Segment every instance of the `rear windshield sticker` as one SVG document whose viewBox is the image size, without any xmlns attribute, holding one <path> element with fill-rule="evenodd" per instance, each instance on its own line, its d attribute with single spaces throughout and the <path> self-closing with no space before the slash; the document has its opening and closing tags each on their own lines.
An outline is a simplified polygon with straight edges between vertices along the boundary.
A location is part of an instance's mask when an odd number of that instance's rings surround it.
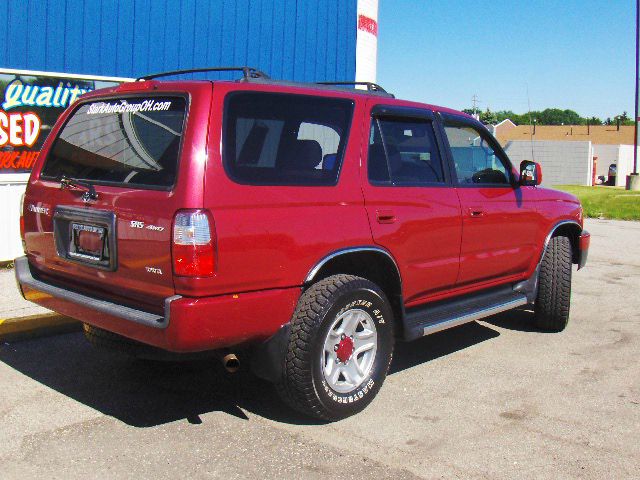
<svg viewBox="0 0 640 480">
<path fill-rule="evenodd" d="M 172 102 L 170 101 L 157 101 L 152 99 L 148 99 L 138 103 L 129 103 L 124 100 L 118 103 L 113 103 L 101 102 L 91 104 L 86 113 L 89 114 L 101 114 L 120 113 L 137 112 L 160 111 L 165 111 L 170 110 Z"/>
</svg>

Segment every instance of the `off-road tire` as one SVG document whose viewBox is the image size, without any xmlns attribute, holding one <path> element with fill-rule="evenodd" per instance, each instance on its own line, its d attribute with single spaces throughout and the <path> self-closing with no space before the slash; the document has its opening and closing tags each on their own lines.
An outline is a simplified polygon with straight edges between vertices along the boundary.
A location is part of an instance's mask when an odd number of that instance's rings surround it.
<svg viewBox="0 0 640 480">
<path fill-rule="evenodd" d="M 159 349 L 142 343 L 103 329 L 84 323 L 83 326 L 83 331 L 86 339 L 95 347 L 106 350 L 119 352 L 135 358 L 144 359 L 155 359 L 163 355 L 163 351 Z"/>
<path fill-rule="evenodd" d="M 544 253 L 540 269 L 538 283 L 538 292 L 534 308 L 535 314 L 535 325 L 542 330 L 557 332 L 564 330 L 568 322 L 570 309 L 571 284 L 572 272 L 572 246 L 569 238 L 565 236 L 552 237 Z"/>
<path fill-rule="evenodd" d="M 392 309 L 384 293 L 377 285 L 366 279 L 351 275 L 339 274 L 321 280 L 304 292 L 300 298 L 292 319 L 289 340 L 284 361 L 282 378 L 276 385 L 277 392 L 287 404 L 301 413 L 321 419 L 332 421 L 347 417 L 363 410 L 375 397 L 387 374 L 392 357 L 394 342 Z M 334 321 L 344 312 L 353 307 L 354 303 L 371 315 L 377 334 L 377 350 L 369 373 L 358 387 L 347 393 L 340 393 L 333 390 L 324 379 L 321 362 L 325 339 Z"/>
</svg>

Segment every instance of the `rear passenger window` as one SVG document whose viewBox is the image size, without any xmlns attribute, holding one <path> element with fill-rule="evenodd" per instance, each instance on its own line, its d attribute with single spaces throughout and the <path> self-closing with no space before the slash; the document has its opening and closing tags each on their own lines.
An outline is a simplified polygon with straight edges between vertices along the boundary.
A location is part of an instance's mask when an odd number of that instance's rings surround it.
<svg viewBox="0 0 640 480">
<path fill-rule="evenodd" d="M 283 94 L 243 92 L 231 94 L 226 101 L 223 155 L 225 168 L 231 178 L 239 183 L 261 185 L 336 185 L 347 141 L 354 103 L 350 100 Z"/>
<path fill-rule="evenodd" d="M 427 120 L 412 119 L 408 120 L 387 118 L 373 118 L 371 128 L 368 159 L 368 179 L 375 184 L 384 184 L 414 186 L 439 184 L 445 182 L 441 157 L 438 148 L 432 123 Z"/>
</svg>

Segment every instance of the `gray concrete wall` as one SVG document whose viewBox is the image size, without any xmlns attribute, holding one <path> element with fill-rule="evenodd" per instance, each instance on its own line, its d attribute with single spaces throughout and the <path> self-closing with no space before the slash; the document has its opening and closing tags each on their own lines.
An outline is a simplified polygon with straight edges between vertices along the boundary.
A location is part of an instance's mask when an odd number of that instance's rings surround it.
<svg viewBox="0 0 640 480">
<path fill-rule="evenodd" d="M 593 155 L 598 157 L 597 164 L 597 176 L 603 175 L 607 177 L 609 165 L 615 163 L 617 167 L 616 186 L 620 186 L 624 187 L 626 183 L 626 176 L 633 170 L 633 145 L 593 145 Z"/>
<path fill-rule="evenodd" d="M 592 185 L 592 146 L 590 141 L 536 141 L 520 140 L 508 142 L 505 148 L 506 152 L 514 165 L 518 166 L 522 160 L 533 160 L 541 164 L 543 174 L 543 185 L 547 186 L 560 185 Z M 533 156 L 532 153 L 532 142 L 533 144 Z"/>
<path fill-rule="evenodd" d="M 620 150 L 620 145 L 605 145 L 593 144 L 593 156 L 598 157 L 597 162 L 597 176 L 607 176 L 608 174 L 609 165 L 614 163 L 618 165 L 618 161 Z"/>
</svg>

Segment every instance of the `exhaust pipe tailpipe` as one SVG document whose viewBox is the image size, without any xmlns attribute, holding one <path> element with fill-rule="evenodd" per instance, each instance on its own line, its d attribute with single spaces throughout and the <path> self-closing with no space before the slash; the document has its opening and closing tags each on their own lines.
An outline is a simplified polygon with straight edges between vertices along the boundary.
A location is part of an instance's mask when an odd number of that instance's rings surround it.
<svg viewBox="0 0 640 480">
<path fill-rule="evenodd" d="M 240 368 L 240 362 L 236 355 L 232 353 L 229 353 L 222 358 L 222 362 L 224 367 L 227 372 L 232 373 L 236 373 Z"/>
</svg>

